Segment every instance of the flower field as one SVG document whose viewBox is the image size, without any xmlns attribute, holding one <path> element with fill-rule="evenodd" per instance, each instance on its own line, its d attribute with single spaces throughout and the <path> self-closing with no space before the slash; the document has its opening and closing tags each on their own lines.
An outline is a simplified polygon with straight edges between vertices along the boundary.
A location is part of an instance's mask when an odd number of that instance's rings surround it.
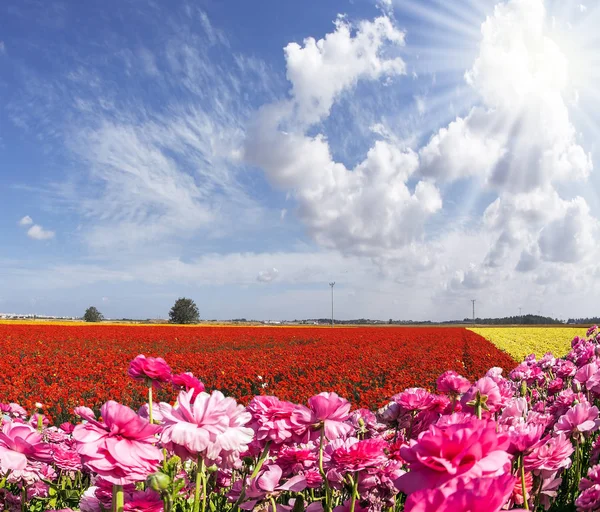
<svg viewBox="0 0 600 512">
<path fill-rule="evenodd" d="M 2 385 L 12 385 L 31 400 L 35 395 L 43 401 L 24 408 L 17 402 L 0 401 L 0 509 L 14 511 L 111 512 L 402 512 L 599 511 L 600 503 L 600 333 L 595 326 L 573 340 L 566 356 L 529 356 L 518 365 L 479 335 L 463 329 L 232 329 L 99 326 L 12 326 L 4 332 L 5 364 Z M 291 365 L 296 357 L 311 369 L 314 387 L 359 385 L 355 401 L 371 390 L 380 409 L 359 408 L 333 391 L 314 392 L 308 380 L 300 388 L 272 377 Z M 74 422 L 52 423 L 48 398 L 62 390 L 64 408 L 73 406 Z M 412 373 L 400 374 L 405 386 L 418 378 L 432 386 L 413 386 L 385 396 L 404 364 Z M 256 385 L 255 396 L 238 399 L 213 388 L 218 383 L 241 393 Z M 140 354 L 130 358 L 125 355 L 142 347 L 169 354 L 167 359 Z M 188 371 L 198 360 L 204 372 L 213 365 L 212 382 Z M 246 372 L 247 381 L 223 379 L 229 369 Z M 313 394 L 290 402 L 273 395 L 280 393 Z M 483 375 L 471 377 L 489 357 L 497 360 Z M 106 394 L 120 396 L 119 401 L 108 398 L 97 411 L 96 402 Z M 456 364 L 460 371 L 442 369 L 436 379 L 432 372 Z M 141 407 L 132 408 L 127 399 L 140 401 Z M 498 362 L 513 368 L 506 373 Z"/>
<path fill-rule="evenodd" d="M 217 389 L 245 403 L 258 394 L 273 394 L 284 400 L 303 401 L 320 391 L 332 391 L 348 399 L 353 405 L 374 408 L 383 404 L 388 397 L 407 387 L 421 386 L 432 389 L 439 374 L 452 368 L 470 379 L 481 377 L 490 366 L 498 366 L 508 370 L 517 365 L 513 359 L 476 334 L 461 328 L 424 328 L 204 327 L 109 325 L 11 324 L 0 324 L 0 349 L 4 355 L 0 360 L 0 395 L 3 401 L 17 401 L 30 410 L 35 402 L 44 402 L 46 414 L 58 422 L 70 418 L 74 407 L 84 404 L 96 410 L 110 398 L 136 407 L 145 401 L 145 388 L 126 377 L 128 362 L 139 353 L 164 357 L 176 372 L 191 371 L 203 381 L 208 389 Z M 166 387 L 158 393 L 160 399 L 171 400 L 174 389 Z"/>
<path fill-rule="evenodd" d="M 563 356 L 568 353 L 571 348 L 571 340 L 576 336 L 583 336 L 587 333 L 585 328 L 567 327 L 486 327 L 482 328 L 471 328 L 470 330 L 480 335 L 490 341 L 499 348 L 505 351 L 518 361 L 533 353 L 540 357 L 547 352 L 551 352 L 557 356 Z"/>
</svg>

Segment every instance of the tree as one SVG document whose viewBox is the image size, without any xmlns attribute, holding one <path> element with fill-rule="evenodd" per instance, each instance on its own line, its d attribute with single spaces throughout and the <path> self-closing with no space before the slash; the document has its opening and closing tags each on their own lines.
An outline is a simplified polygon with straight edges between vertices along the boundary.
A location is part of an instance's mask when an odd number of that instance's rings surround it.
<svg viewBox="0 0 600 512">
<path fill-rule="evenodd" d="M 104 319 L 103 315 L 99 312 L 97 308 L 93 306 L 91 306 L 86 310 L 84 315 L 83 317 L 84 321 L 89 322 L 99 322 L 103 320 Z"/>
<path fill-rule="evenodd" d="M 185 324 L 197 323 L 199 320 L 199 311 L 196 305 L 192 299 L 184 298 L 179 298 L 172 307 L 169 313 L 170 323 Z"/>
</svg>

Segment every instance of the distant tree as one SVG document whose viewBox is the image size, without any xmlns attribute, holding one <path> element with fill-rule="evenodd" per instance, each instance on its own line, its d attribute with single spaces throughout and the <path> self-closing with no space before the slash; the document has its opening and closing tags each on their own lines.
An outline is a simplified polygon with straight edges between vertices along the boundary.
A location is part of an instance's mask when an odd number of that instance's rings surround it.
<svg viewBox="0 0 600 512">
<path fill-rule="evenodd" d="M 93 306 L 90 306 L 85 312 L 83 317 L 84 321 L 89 322 L 99 322 L 103 320 L 104 319 L 103 315 L 99 312 L 97 308 Z"/>
<path fill-rule="evenodd" d="M 179 298 L 172 307 L 169 313 L 170 322 L 180 324 L 190 324 L 199 322 L 199 311 L 193 300 L 188 298 Z"/>
<path fill-rule="evenodd" d="M 391 324 L 389 325 L 393 324 L 393 319 L 390 318 L 388 324 Z"/>
</svg>

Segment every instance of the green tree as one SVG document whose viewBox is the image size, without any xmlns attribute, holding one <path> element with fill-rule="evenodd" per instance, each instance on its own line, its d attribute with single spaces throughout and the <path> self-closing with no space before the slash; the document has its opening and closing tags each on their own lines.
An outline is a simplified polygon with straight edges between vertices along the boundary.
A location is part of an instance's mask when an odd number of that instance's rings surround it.
<svg viewBox="0 0 600 512">
<path fill-rule="evenodd" d="M 83 317 L 84 321 L 89 322 L 99 322 L 103 320 L 104 319 L 103 315 L 99 312 L 97 308 L 93 306 L 90 306 L 85 312 Z"/>
<path fill-rule="evenodd" d="M 170 322 L 180 324 L 190 324 L 199 322 L 199 311 L 193 300 L 188 298 L 179 298 L 172 307 L 169 313 Z"/>
</svg>

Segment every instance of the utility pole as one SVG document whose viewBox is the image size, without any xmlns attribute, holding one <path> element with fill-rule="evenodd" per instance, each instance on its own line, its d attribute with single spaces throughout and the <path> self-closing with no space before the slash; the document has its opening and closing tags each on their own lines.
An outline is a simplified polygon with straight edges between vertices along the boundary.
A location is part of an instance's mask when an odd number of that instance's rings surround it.
<svg viewBox="0 0 600 512">
<path fill-rule="evenodd" d="M 331 325 L 333 328 L 334 324 L 334 288 L 335 282 L 330 282 L 329 284 L 331 288 Z"/>
<path fill-rule="evenodd" d="M 475 320 L 475 305 L 476 299 L 471 299 L 472 305 L 472 311 L 473 323 Z"/>
<path fill-rule="evenodd" d="M 520 322 L 522 325 L 523 321 L 523 320 L 521 312 L 522 308 L 520 307 L 519 308 L 519 312 Z"/>
</svg>

